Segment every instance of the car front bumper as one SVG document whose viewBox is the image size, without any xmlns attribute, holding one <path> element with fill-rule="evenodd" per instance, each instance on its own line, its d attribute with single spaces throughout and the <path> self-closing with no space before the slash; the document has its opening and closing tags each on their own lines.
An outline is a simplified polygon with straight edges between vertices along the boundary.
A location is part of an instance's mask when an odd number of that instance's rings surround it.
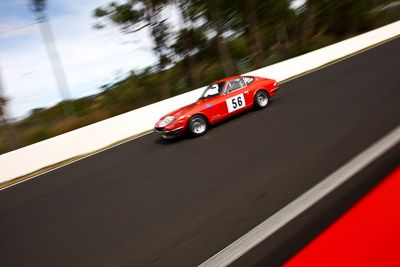
<svg viewBox="0 0 400 267">
<path fill-rule="evenodd" d="M 280 86 L 278 86 L 278 87 L 271 90 L 271 93 L 278 91 L 280 88 Z"/>
<path fill-rule="evenodd" d="M 167 137 L 173 137 L 179 135 L 183 132 L 183 126 L 173 129 L 169 129 L 156 127 L 154 128 L 154 132 L 162 134 L 162 136 L 166 138 Z"/>
</svg>

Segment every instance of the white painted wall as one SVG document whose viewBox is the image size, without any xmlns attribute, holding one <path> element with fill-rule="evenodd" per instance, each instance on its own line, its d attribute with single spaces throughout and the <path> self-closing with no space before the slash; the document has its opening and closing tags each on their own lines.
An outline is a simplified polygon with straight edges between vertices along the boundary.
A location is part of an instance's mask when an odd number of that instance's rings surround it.
<svg viewBox="0 0 400 267">
<path fill-rule="evenodd" d="M 158 102 L 82 128 L 28 146 L 5 154 L 0 155 L 0 183 L 27 174 L 42 168 L 76 156 L 91 152 L 136 134 L 152 129 L 156 121 L 166 113 L 197 100 L 204 88 L 200 88 L 190 92 Z M 245 74 L 272 78 L 280 81 L 318 67 L 334 60 L 350 54 L 400 34 L 400 21 L 394 23 L 361 35 L 297 57 L 263 68 Z"/>
</svg>

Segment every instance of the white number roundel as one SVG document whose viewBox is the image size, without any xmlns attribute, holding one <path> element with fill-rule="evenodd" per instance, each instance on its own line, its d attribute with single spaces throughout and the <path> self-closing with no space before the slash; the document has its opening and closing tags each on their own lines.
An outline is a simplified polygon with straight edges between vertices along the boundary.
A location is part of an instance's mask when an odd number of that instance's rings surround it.
<svg viewBox="0 0 400 267">
<path fill-rule="evenodd" d="M 244 96 L 243 94 L 239 94 L 239 95 L 226 99 L 227 106 L 228 108 L 228 112 L 230 113 L 241 108 L 245 107 L 246 105 L 245 101 Z"/>
</svg>

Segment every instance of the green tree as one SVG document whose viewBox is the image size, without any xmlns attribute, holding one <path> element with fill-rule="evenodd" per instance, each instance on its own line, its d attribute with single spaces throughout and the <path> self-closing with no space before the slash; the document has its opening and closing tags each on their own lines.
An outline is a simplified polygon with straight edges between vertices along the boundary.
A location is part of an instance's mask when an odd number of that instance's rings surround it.
<svg viewBox="0 0 400 267">
<path fill-rule="evenodd" d="M 198 75 L 194 72 L 197 62 L 195 55 L 198 51 L 204 49 L 206 42 L 206 38 L 201 30 L 197 28 L 184 28 L 179 31 L 174 45 L 172 46 L 176 54 L 183 58 L 183 62 L 182 67 L 186 77 L 187 77 L 189 86 L 196 88 L 201 85 L 201 82 Z"/>
<path fill-rule="evenodd" d="M 271 0 L 265 1 L 257 0 L 257 6 L 259 11 L 258 13 L 259 15 L 261 28 L 265 28 L 270 30 L 275 36 L 275 43 L 279 49 L 284 51 L 288 49 L 289 40 L 288 29 L 288 25 L 295 17 L 295 13 L 290 7 L 292 0 Z"/>
<path fill-rule="evenodd" d="M 260 29 L 259 16 L 260 11 L 257 7 L 258 5 L 257 0 L 240 0 L 238 1 L 233 1 L 229 7 L 232 14 L 233 20 L 233 27 L 232 27 L 235 32 L 244 32 L 246 37 L 248 46 L 250 47 L 251 53 L 251 57 L 253 61 L 253 66 L 257 68 L 261 67 L 265 57 L 265 53 L 263 47 Z"/>
<path fill-rule="evenodd" d="M 290 9 L 290 0 L 241 0 L 235 1 L 230 5 L 230 11 L 233 15 L 234 23 L 234 30 L 244 32 L 247 39 L 247 43 L 251 50 L 251 55 L 254 67 L 259 68 L 262 66 L 265 59 L 265 51 L 268 47 L 263 40 L 268 36 L 265 32 L 272 32 L 275 37 L 277 47 L 282 50 L 286 50 L 288 45 L 287 21 L 291 19 L 294 14 Z"/>
<path fill-rule="evenodd" d="M 170 62 L 170 48 L 168 44 L 169 39 L 168 24 L 166 23 L 166 19 L 162 18 L 161 13 L 168 4 L 168 0 L 130 0 L 123 4 L 119 4 L 115 2 L 110 3 L 104 7 L 100 7 L 94 10 L 93 14 L 95 18 L 103 18 L 104 20 L 99 22 L 94 26 L 97 28 L 103 28 L 108 21 L 119 27 L 123 32 L 128 34 L 137 32 L 145 28 L 149 27 L 153 39 L 154 45 L 153 49 L 158 58 L 158 70 L 160 74 L 160 78 L 159 87 L 162 98 L 167 98 L 171 96 L 170 88 L 169 88 L 165 73 L 166 68 Z"/>
<path fill-rule="evenodd" d="M 323 34 L 333 36 L 336 40 L 345 38 L 346 36 L 360 33 L 372 28 L 374 21 L 371 12 L 377 5 L 387 2 L 388 1 L 362 0 L 338 0 L 334 1 L 322 0 L 307 0 L 304 7 L 302 28 L 302 40 L 303 44 L 315 42 L 314 37 Z"/>
<path fill-rule="evenodd" d="M 2 138 L 5 143 L 5 148 L 9 151 L 11 151 L 20 147 L 20 142 L 18 137 L 12 124 L 8 122 L 7 117 L 5 114 L 5 109 L 7 102 L 7 100 L 3 97 L 0 95 L 0 141 Z M 0 87 L 0 93 L 2 92 Z M 1 83 L 0 86 L 1 88 Z"/>
<path fill-rule="evenodd" d="M 255 0 L 244 0 L 244 8 L 242 13 L 248 26 L 247 28 L 249 43 L 252 51 L 252 55 L 253 63 L 254 67 L 259 68 L 262 66 L 265 56 L 264 50 L 262 44 L 260 33 L 259 25 L 256 6 L 257 4 Z"/>
<path fill-rule="evenodd" d="M 219 54 L 221 63 L 223 67 L 226 76 L 230 76 L 234 75 L 235 71 L 235 66 L 233 61 L 228 47 L 226 38 L 224 36 L 231 28 L 234 19 L 234 15 L 231 11 L 230 6 L 232 2 L 227 0 L 192 0 L 191 3 L 190 12 L 196 21 L 201 21 L 201 20 L 205 21 L 205 27 L 212 29 L 216 36 L 215 37 L 217 41 L 217 47 Z"/>
</svg>

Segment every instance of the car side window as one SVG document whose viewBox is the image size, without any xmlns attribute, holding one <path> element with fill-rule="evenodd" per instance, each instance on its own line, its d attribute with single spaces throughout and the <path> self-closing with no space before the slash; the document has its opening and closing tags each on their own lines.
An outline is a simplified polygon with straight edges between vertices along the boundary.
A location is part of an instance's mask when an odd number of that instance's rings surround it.
<svg viewBox="0 0 400 267">
<path fill-rule="evenodd" d="M 246 86 L 246 84 L 242 78 L 237 78 L 228 82 L 227 89 L 226 88 L 226 93 L 229 93 L 242 88 Z"/>
<path fill-rule="evenodd" d="M 254 82 L 254 77 L 244 77 L 243 79 L 247 86 L 248 85 L 249 85 Z"/>
<path fill-rule="evenodd" d="M 207 87 L 200 98 L 200 99 L 204 99 L 213 97 L 221 95 L 221 94 L 223 91 L 225 84 L 225 82 L 219 82 L 221 83 L 216 83 L 208 85 Z"/>
</svg>

